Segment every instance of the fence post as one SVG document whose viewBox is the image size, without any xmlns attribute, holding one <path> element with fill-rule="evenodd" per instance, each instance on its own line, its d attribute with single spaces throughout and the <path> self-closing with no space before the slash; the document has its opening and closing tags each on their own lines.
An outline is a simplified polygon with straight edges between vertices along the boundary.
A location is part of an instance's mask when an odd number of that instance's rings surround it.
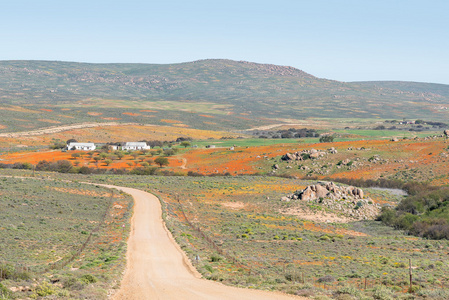
<svg viewBox="0 0 449 300">
<path fill-rule="evenodd" d="M 411 293 L 413 292 L 412 287 L 412 269 L 411 260 L 409 257 L 409 271 L 410 281 L 410 285 L 409 292 Z"/>
</svg>

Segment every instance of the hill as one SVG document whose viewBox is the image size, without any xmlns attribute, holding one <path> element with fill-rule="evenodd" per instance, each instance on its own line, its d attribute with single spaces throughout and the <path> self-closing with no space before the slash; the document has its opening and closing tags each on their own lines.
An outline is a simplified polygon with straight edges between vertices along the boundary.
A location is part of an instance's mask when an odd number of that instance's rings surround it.
<svg viewBox="0 0 449 300">
<path fill-rule="evenodd" d="M 255 126 L 309 118 L 384 119 L 408 119 L 447 120 L 449 101 L 449 86 L 433 84 L 393 82 L 358 82 L 348 83 L 318 78 L 293 67 L 271 65 L 229 60 L 203 60 L 188 63 L 160 65 L 152 64 L 92 64 L 69 62 L 41 61 L 0 61 L 0 112 L 2 116 L 0 131 L 5 132 L 39 128 L 57 124 L 116 121 L 161 124 L 169 123 L 199 128 L 224 129 L 240 129 Z M 20 123 L 28 120 L 26 125 Z"/>
</svg>

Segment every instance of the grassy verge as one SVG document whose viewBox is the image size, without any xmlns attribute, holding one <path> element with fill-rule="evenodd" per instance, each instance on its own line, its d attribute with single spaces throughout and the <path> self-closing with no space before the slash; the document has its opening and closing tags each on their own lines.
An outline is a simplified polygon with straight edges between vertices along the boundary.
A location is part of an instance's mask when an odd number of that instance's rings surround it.
<svg viewBox="0 0 449 300">
<path fill-rule="evenodd" d="M 0 237 L 3 244 L 9 246 L 0 248 L 0 276 L 1 284 L 14 293 L 10 293 L 10 297 L 28 297 L 35 298 L 52 295 L 58 299 L 75 299 L 86 298 L 105 299 L 110 289 L 116 286 L 125 265 L 126 238 L 129 228 L 128 221 L 132 207 L 132 202 L 130 196 L 93 185 L 65 182 L 57 180 L 45 180 L 33 178 L 0 178 L 1 207 L 0 214 L 1 224 Z M 122 228 L 122 224 L 126 224 L 126 228 Z"/>
</svg>

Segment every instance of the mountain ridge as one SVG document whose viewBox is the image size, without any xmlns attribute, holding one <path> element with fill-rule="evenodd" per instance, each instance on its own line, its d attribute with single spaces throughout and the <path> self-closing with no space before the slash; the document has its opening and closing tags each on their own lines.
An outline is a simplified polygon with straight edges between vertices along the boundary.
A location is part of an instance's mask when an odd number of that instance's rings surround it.
<svg viewBox="0 0 449 300">
<path fill-rule="evenodd" d="M 207 59 L 191 62 L 172 64 L 132 64 L 122 63 L 102 64 L 50 61 L 0 61 L 0 105 L 52 106 L 78 108 L 81 112 L 77 116 L 82 122 L 102 121 L 85 115 L 88 107 L 101 108 L 105 118 L 117 120 L 143 122 L 149 120 L 136 117 L 139 107 L 157 109 L 161 111 L 159 116 L 163 119 L 162 111 L 168 113 L 167 109 L 161 102 L 170 102 L 170 115 L 179 119 L 181 113 L 187 111 L 192 112 L 199 111 L 197 103 L 210 108 L 216 107 L 211 112 L 229 116 L 221 124 L 240 117 L 241 126 L 247 127 L 251 123 L 262 125 L 285 119 L 298 120 L 310 118 L 401 119 L 405 118 L 418 119 L 447 120 L 449 103 L 449 85 L 406 82 L 343 82 L 319 78 L 294 67 L 221 59 Z M 124 107 L 135 114 L 132 120 L 122 114 Z M 64 124 L 70 120 L 61 120 Z"/>
</svg>

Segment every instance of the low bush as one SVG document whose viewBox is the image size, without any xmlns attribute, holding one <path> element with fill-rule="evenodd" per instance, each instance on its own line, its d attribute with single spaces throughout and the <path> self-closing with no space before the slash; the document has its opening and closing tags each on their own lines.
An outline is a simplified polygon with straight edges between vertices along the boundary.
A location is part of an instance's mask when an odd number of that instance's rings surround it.
<svg viewBox="0 0 449 300">
<path fill-rule="evenodd" d="M 317 281 L 321 283 L 325 283 L 334 282 L 336 281 L 335 277 L 334 277 L 330 275 L 325 275 L 327 276 L 320 277 Z"/>
<path fill-rule="evenodd" d="M 373 297 L 374 299 L 383 300 L 392 300 L 394 292 L 390 289 L 382 285 L 377 287 L 376 287 L 373 292 Z"/>
<path fill-rule="evenodd" d="M 44 297 L 55 294 L 56 292 L 53 286 L 47 282 L 43 282 L 37 286 L 36 287 L 33 294 L 32 293 L 31 298 L 36 299 L 39 297 Z"/>
<path fill-rule="evenodd" d="M 0 299 L 12 299 L 11 296 L 12 296 L 10 291 L 4 286 L 0 283 Z"/>
</svg>

